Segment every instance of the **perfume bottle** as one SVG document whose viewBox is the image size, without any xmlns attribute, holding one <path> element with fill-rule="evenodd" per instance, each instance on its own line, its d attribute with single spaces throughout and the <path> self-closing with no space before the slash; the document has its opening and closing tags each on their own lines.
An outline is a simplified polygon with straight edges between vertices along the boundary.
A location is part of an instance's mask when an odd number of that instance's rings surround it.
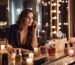
<svg viewBox="0 0 75 65">
<path fill-rule="evenodd" d="M 2 53 L 2 65 L 8 65 L 8 54 L 6 53 Z"/>
<path fill-rule="evenodd" d="M 16 51 L 15 60 L 15 65 L 22 65 L 22 58 L 21 49 L 17 49 Z"/>
<path fill-rule="evenodd" d="M 68 55 L 68 45 L 69 44 L 65 43 L 64 54 L 67 55 Z"/>
<path fill-rule="evenodd" d="M 68 52 L 70 57 L 74 56 L 75 51 L 73 47 L 73 43 L 70 42 L 69 45 L 69 51 Z"/>
<path fill-rule="evenodd" d="M 55 44 L 51 44 L 48 48 L 48 55 L 51 56 L 55 56 L 56 49 L 55 48 Z"/>
</svg>

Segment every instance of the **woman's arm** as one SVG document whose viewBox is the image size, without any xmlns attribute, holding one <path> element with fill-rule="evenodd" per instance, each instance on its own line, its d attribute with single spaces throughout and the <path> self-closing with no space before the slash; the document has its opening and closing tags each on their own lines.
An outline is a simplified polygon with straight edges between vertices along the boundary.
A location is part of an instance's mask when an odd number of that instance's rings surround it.
<svg viewBox="0 0 75 65">
<path fill-rule="evenodd" d="M 32 44 L 31 42 L 32 48 L 37 47 L 38 47 L 37 37 L 36 32 L 37 34 L 37 22 L 34 22 L 33 27 L 34 25 L 32 32 Z"/>
</svg>

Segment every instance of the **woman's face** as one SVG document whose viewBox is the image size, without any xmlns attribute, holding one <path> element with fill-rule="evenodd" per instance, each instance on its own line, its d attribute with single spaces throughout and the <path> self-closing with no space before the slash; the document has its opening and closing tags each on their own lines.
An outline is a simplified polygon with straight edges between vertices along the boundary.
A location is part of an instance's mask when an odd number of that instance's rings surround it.
<svg viewBox="0 0 75 65">
<path fill-rule="evenodd" d="M 31 26 L 33 22 L 33 13 L 31 12 L 30 11 L 25 19 L 25 23 L 27 26 Z"/>
</svg>

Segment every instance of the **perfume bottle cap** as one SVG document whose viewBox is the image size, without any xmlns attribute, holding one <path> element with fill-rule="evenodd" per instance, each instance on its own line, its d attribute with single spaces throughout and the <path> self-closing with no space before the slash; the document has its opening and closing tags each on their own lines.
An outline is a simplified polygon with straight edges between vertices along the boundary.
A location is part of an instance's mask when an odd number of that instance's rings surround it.
<svg viewBox="0 0 75 65">
<path fill-rule="evenodd" d="M 70 47 L 73 47 L 73 45 L 74 44 L 70 43 Z"/>
<path fill-rule="evenodd" d="M 69 47 L 68 46 L 65 42 L 65 48 Z"/>
<path fill-rule="evenodd" d="M 16 54 L 21 54 L 21 49 L 17 49 L 16 52 Z"/>
</svg>

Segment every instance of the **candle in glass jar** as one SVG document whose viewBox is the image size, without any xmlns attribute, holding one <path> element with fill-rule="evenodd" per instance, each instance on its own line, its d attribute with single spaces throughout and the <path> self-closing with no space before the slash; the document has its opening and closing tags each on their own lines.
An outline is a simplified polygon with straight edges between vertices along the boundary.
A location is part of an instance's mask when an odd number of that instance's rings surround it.
<svg viewBox="0 0 75 65">
<path fill-rule="evenodd" d="M 74 49 L 69 49 L 69 53 L 68 51 L 69 55 L 70 56 L 74 56 Z"/>
<path fill-rule="evenodd" d="M 5 49 L 5 45 L 1 45 L 1 50 L 4 50 Z"/>
<path fill-rule="evenodd" d="M 5 45 L 1 45 L 1 52 L 3 53 L 5 50 Z"/>
<path fill-rule="evenodd" d="M 35 47 L 34 50 L 34 52 L 38 52 L 39 49 L 37 48 L 39 47 Z"/>
<path fill-rule="evenodd" d="M 26 61 L 26 65 L 33 65 L 33 59 L 31 58 L 27 58 Z"/>
<path fill-rule="evenodd" d="M 13 53 L 9 55 L 9 60 L 10 58 L 9 62 L 9 65 L 15 65 L 15 59 L 16 53 Z"/>
<path fill-rule="evenodd" d="M 29 53 L 29 58 L 34 58 L 34 53 Z"/>
</svg>

